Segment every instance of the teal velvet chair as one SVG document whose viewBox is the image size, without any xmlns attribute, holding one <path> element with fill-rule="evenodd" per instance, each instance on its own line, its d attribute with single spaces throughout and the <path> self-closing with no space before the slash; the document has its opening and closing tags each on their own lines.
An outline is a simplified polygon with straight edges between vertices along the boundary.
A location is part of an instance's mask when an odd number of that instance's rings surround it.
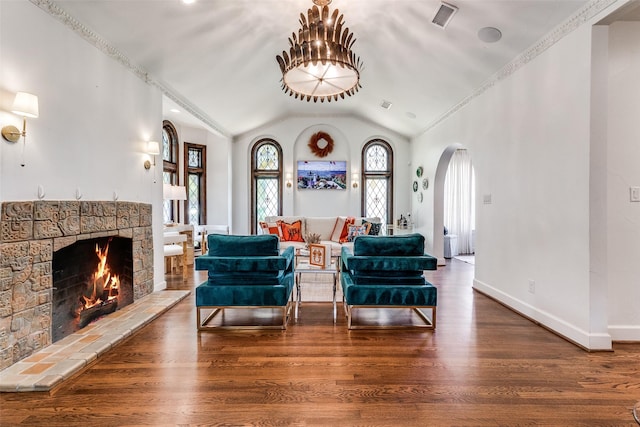
<svg viewBox="0 0 640 427">
<path fill-rule="evenodd" d="M 215 328 L 215 326 L 208 326 L 212 319 L 226 308 L 268 308 L 281 310 L 282 316 L 282 325 L 259 326 L 286 329 L 292 305 L 292 292 L 294 284 L 294 251 L 293 246 L 280 253 L 279 240 L 275 235 L 244 236 L 212 234 L 207 236 L 208 250 L 206 254 L 195 259 L 195 269 L 208 271 L 208 280 L 196 287 L 196 301 L 198 330 L 205 330 Z M 230 326 L 247 328 L 258 326 Z M 210 312 L 204 319 L 202 313 Z"/>
<path fill-rule="evenodd" d="M 413 309 L 425 323 L 418 326 L 435 329 L 436 323 L 437 289 L 424 279 L 423 270 L 437 270 L 437 258 L 424 253 L 424 237 L 419 234 L 396 236 L 359 236 L 354 239 L 353 249 L 343 246 L 341 256 L 341 283 L 343 291 L 344 303 L 349 329 L 373 327 L 353 324 L 353 314 L 355 309 L 366 308 L 402 308 Z M 431 310 L 431 319 L 423 312 L 425 308 Z"/>
</svg>

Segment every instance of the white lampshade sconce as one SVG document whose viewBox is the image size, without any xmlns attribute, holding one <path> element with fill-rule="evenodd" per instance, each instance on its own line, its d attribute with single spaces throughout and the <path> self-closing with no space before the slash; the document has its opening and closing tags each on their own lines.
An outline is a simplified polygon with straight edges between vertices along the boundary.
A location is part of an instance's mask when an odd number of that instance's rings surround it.
<svg viewBox="0 0 640 427">
<path fill-rule="evenodd" d="M 356 173 L 352 173 L 351 182 L 352 180 L 352 188 L 357 189 L 359 185 L 358 180 L 359 182 L 359 175 Z"/>
<path fill-rule="evenodd" d="M 149 160 L 145 160 L 144 165 L 145 170 L 149 170 L 153 164 L 154 167 L 156 166 L 156 156 L 160 154 L 160 150 L 159 143 L 156 141 L 149 141 L 147 144 L 147 148 L 146 152 L 150 155 L 152 156 L 153 163 Z"/>
<path fill-rule="evenodd" d="M 153 163 L 149 159 L 145 160 L 144 165 L 145 170 L 149 170 L 153 164 L 154 167 L 156 166 L 156 156 L 160 154 L 160 147 L 158 142 L 154 141 L 147 142 L 147 147 L 146 152 L 152 156 Z M 156 173 L 154 168 L 153 175 L 153 182 L 156 183 Z"/>
<path fill-rule="evenodd" d="M 287 188 L 291 188 L 293 184 L 292 183 L 292 174 L 290 173 L 286 173 L 285 176 L 285 184 Z"/>
<path fill-rule="evenodd" d="M 23 137 L 23 145 L 26 144 L 26 128 L 27 118 L 36 118 L 39 116 L 38 97 L 30 93 L 24 92 L 18 92 L 14 100 L 11 110 L 16 115 L 22 116 L 23 119 L 22 132 L 16 126 L 10 125 L 2 127 L 1 132 L 3 138 L 8 142 L 17 143 L 21 136 Z M 20 165 L 24 167 L 24 159 Z M 24 155 L 24 145 L 23 146 L 23 157 Z"/>
</svg>

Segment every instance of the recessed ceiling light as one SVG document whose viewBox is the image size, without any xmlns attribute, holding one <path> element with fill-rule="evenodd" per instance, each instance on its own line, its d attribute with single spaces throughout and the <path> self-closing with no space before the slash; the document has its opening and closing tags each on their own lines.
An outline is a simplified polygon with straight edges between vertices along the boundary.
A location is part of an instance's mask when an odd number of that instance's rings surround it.
<svg viewBox="0 0 640 427">
<path fill-rule="evenodd" d="M 170 109 L 170 112 L 176 113 L 180 113 L 180 110 L 176 109 L 177 108 L 174 108 Z"/>
<path fill-rule="evenodd" d="M 192 4 L 196 2 L 196 0 L 183 0 L 181 1 L 185 4 Z"/>
<path fill-rule="evenodd" d="M 415 117 L 417 117 L 415 113 L 411 112 L 406 112 L 405 114 L 408 118 L 415 119 L 417 118 Z"/>
<path fill-rule="evenodd" d="M 483 27 L 478 32 L 478 38 L 482 41 L 488 43 L 493 43 L 498 41 L 502 38 L 502 34 L 500 30 L 496 28 L 492 27 Z"/>
<path fill-rule="evenodd" d="M 391 108 L 392 104 L 390 101 L 384 100 L 380 103 L 381 107 L 387 110 L 389 110 Z"/>
</svg>

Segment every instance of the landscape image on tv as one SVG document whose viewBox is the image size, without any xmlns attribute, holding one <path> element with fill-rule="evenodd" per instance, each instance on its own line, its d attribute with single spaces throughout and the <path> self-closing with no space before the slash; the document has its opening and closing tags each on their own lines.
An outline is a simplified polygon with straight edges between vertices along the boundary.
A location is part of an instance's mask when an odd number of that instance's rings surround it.
<svg viewBox="0 0 640 427">
<path fill-rule="evenodd" d="M 346 171 L 347 161 L 317 161 L 297 161 L 297 185 L 299 189 L 335 189 L 342 190 L 346 189 Z"/>
</svg>

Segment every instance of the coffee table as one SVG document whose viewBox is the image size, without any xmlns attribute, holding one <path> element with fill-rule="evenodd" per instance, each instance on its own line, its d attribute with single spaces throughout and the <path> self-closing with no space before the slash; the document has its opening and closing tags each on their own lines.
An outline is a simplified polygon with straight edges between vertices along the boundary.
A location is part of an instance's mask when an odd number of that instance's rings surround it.
<svg viewBox="0 0 640 427">
<path fill-rule="evenodd" d="M 332 259 L 330 267 L 326 268 L 310 264 L 307 259 L 298 262 L 295 268 L 295 281 L 297 296 L 295 311 L 295 318 L 297 321 L 298 317 L 299 306 L 301 303 L 301 283 L 302 275 L 311 273 L 318 274 L 330 274 L 333 278 L 333 322 L 336 323 L 337 312 L 336 301 L 336 293 L 338 270 L 338 266 L 337 259 Z"/>
</svg>

